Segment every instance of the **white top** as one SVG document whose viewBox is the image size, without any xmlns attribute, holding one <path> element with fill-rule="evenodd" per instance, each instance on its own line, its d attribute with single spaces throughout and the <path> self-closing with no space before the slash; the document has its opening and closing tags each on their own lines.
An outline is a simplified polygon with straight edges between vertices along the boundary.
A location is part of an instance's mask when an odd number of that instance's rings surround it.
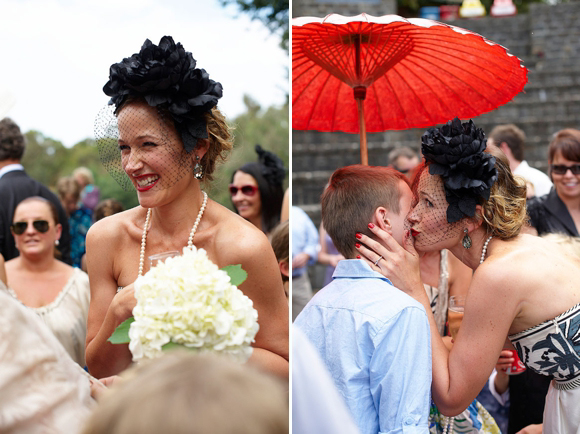
<svg viewBox="0 0 580 434">
<path fill-rule="evenodd" d="M 37 308 L 31 308 L 43 321 L 53 333 L 74 361 L 78 363 L 81 367 L 85 367 L 85 351 L 86 329 L 90 297 L 89 279 L 87 274 L 76 267 L 71 277 L 54 301 L 47 305 Z M 9 293 L 18 298 L 15 292 L 9 288 Z"/>
<path fill-rule="evenodd" d="M 533 184 L 535 192 L 535 196 L 540 197 L 545 195 L 549 193 L 553 185 L 552 182 L 548 176 L 540 170 L 530 167 L 526 160 L 523 160 L 513 172 L 515 174 L 523 177 L 527 180 Z"/>
<path fill-rule="evenodd" d="M 10 296 L 0 280 L 0 433 L 23 434 L 68 433 L 75 434 L 80 432 L 95 403 L 90 396 L 89 376 L 82 368 L 72 361 L 62 346 L 37 315 Z"/>
</svg>

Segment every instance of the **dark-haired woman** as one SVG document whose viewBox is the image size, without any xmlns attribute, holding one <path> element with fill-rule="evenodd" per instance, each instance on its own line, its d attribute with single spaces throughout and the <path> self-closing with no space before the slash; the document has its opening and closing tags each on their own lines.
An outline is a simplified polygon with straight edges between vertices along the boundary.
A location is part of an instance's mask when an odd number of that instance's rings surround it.
<svg viewBox="0 0 580 434">
<path fill-rule="evenodd" d="M 263 150 L 260 145 L 256 145 L 256 150 L 260 162 L 247 163 L 234 172 L 230 186 L 230 192 L 236 212 L 268 235 L 279 222 L 284 196 L 283 182 L 285 174 L 283 163 L 276 155 L 268 151 Z"/>
<path fill-rule="evenodd" d="M 580 325 L 580 258 L 544 239 L 518 233 L 526 220 L 526 188 L 524 183 L 513 177 L 506 159 L 499 154 L 495 157 L 484 151 L 486 146 L 483 131 L 474 127 L 473 122 L 463 124 L 456 119 L 443 127 L 429 130 L 422 138 L 422 152 L 428 164 L 414 187 L 416 202 L 409 215 L 410 235 L 401 247 L 386 233 L 375 227 L 371 229 L 383 242 L 386 247 L 362 235 L 361 240 L 375 251 L 363 247 L 359 249 L 375 269 L 390 278 L 393 284 L 424 304 L 431 323 L 433 374 L 433 399 L 443 413 L 450 416 L 461 412 L 475 397 L 487 380 L 495 365 L 508 336 L 526 367 L 553 378 L 548 394 L 544 416 L 544 433 L 580 433 L 580 351 L 578 336 Z M 439 335 L 420 276 L 418 251 L 426 252 L 446 248 L 475 272 L 467 296 L 462 324 L 452 349 L 448 351 Z"/>
<path fill-rule="evenodd" d="M 59 223 L 55 206 L 46 199 L 39 197 L 31 197 L 20 202 L 16 207 L 11 230 L 20 255 L 6 263 L 9 292 L 38 315 L 58 339 L 73 360 L 83 367 L 85 366 L 84 342 L 86 337 L 86 326 L 89 304 L 89 284 L 87 274 L 56 259 L 54 255 L 63 228 Z"/>
<path fill-rule="evenodd" d="M 554 185 L 552 189 L 548 195 L 528 201 L 528 209 L 532 226 L 536 228 L 538 235 L 553 233 L 561 233 L 576 237 L 580 236 L 580 130 L 568 128 L 558 131 L 554 136 L 549 146 L 549 172 Z"/>
<path fill-rule="evenodd" d="M 107 341 L 117 326 L 131 315 L 135 302 L 133 281 L 149 270 L 148 256 L 168 251 L 180 251 L 189 244 L 206 250 L 209 258 L 220 267 L 239 263 L 249 276 L 240 288 L 252 301 L 258 312 L 259 331 L 255 339 L 253 354 L 249 362 L 287 379 L 288 373 L 288 308 L 275 255 L 265 235 L 239 216 L 208 198 L 202 187 L 202 181 L 211 180 L 216 162 L 232 147 L 232 138 L 224 118 L 216 106 L 222 91 L 221 85 L 211 79 L 205 70 L 196 68 L 192 55 L 170 37 L 164 36 L 157 47 L 147 39 L 139 53 L 111 66 L 110 79 L 104 89 L 115 108 L 114 113 L 100 120 L 98 134 L 102 160 L 122 182 L 127 182 L 136 189 L 140 206 L 108 217 L 95 223 L 87 235 L 87 262 L 91 284 L 91 303 L 89 312 L 86 356 L 90 372 L 99 378 L 119 373 L 130 365 L 132 358 L 127 345 L 113 345 Z"/>
</svg>

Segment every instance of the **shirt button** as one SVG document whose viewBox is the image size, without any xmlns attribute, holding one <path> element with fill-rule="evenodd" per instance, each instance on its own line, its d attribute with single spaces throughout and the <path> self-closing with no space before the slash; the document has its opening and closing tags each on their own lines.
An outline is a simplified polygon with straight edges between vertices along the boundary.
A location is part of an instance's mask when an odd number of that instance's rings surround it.
<svg viewBox="0 0 580 434">
<path fill-rule="evenodd" d="M 410 426 L 408 425 L 414 425 L 415 422 L 413 418 L 409 416 L 410 417 L 407 417 L 404 421 L 404 425 Z"/>
</svg>

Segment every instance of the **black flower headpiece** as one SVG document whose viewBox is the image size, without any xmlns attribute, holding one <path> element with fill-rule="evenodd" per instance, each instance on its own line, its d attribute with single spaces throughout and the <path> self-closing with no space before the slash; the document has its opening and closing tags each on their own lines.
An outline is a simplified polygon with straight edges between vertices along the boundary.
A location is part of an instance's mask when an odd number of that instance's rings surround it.
<svg viewBox="0 0 580 434">
<path fill-rule="evenodd" d="M 176 128 L 182 139 L 187 152 L 193 151 L 198 139 L 208 139 L 206 123 L 203 115 L 217 105 L 218 99 L 222 97 L 222 85 L 210 79 L 208 73 L 203 69 L 196 68 L 196 62 L 191 53 L 186 51 L 180 43 L 176 44 L 171 36 L 164 36 L 157 47 L 147 38 L 139 52 L 110 67 L 110 77 L 103 90 L 106 95 L 111 96 L 109 104 L 113 104 L 118 108 L 130 97 L 142 97 L 151 107 L 159 107 L 168 111 L 173 118 Z"/>
<path fill-rule="evenodd" d="M 431 128 L 422 137 L 422 153 L 429 165 L 429 174 L 434 175 L 440 175 L 443 180 L 447 201 L 449 205 L 447 211 L 447 221 L 452 224 L 465 216 L 471 217 L 475 215 L 476 206 L 482 199 L 489 200 L 491 187 L 498 177 L 497 170 L 495 166 L 495 157 L 485 152 L 486 146 L 486 139 L 483 130 L 476 127 L 472 120 L 463 124 L 456 118 L 440 128 Z"/>
<path fill-rule="evenodd" d="M 281 186 L 283 183 L 286 171 L 285 170 L 283 161 L 278 156 L 273 153 L 263 149 L 258 143 L 254 148 L 258 156 L 259 163 L 262 165 L 261 174 L 270 185 L 277 185 Z"/>
</svg>

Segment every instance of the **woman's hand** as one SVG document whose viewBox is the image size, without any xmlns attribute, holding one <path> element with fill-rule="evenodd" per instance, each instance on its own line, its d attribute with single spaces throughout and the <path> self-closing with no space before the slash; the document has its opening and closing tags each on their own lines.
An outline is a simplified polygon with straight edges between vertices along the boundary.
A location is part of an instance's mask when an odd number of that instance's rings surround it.
<svg viewBox="0 0 580 434">
<path fill-rule="evenodd" d="M 534 425 L 529 425 L 524 428 L 517 433 L 518 434 L 541 434 L 543 431 L 543 424 L 532 424 Z"/>
<path fill-rule="evenodd" d="M 504 373 L 505 375 L 506 370 L 510 367 L 515 360 L 515 359 L 511 350 L 509 350 L 503 349 L 500 354 L 500 356 L 496 365 L 496 371 L 499 373 Z"/>
<path fill-rule="evenodd" d="M 132 312 L 137 303 L 135 296 L 134 283 L 132 283 L 122 289 L 115 295 L 111 304 L 116 321 L 119 325 L 121 323 L 133 315 Z"/>
<path fill-rule="evenodd" d="M 369 228 L 381 242 L 376 241 L 363 234 L 357 234 L 357 242 L 356 247 L 360 254 L 362 259 L 366 260 L 373 270 L 380 272 L 392 282 L 394 286 L 417 299 L 425 294 L 421 278 L 419 264 L 419 255 L 414 248 L 412 239 L 410 235 L 409 231 L 405 231 L 404 240 L 403 239 L 404 248 L 387 232 L 383 230 L 376 225 L 370 223 Z"/>
</svg>

